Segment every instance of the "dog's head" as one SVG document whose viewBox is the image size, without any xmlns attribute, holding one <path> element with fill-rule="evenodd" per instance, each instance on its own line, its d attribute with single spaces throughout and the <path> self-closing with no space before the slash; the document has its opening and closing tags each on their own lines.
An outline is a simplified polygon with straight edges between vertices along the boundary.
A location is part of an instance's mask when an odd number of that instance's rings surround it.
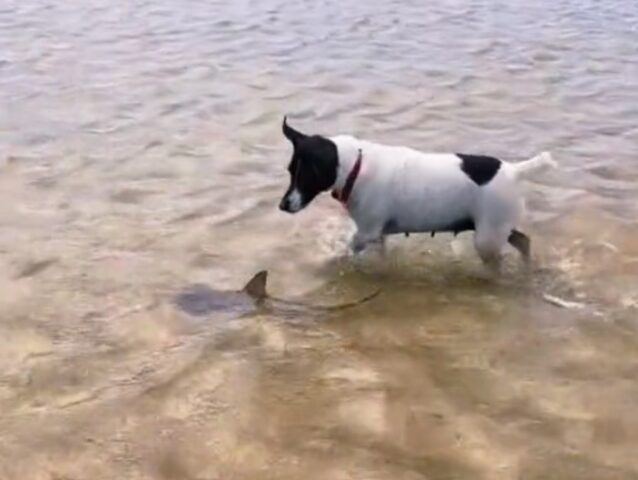
<svg viewBox="0 0 638 480">
<path fill-rule="evenodd" d="M 318 135 L 308 136 L 294 129 L 289 125 L 284 117 L 283 128 L 283 133 L 293 146 L 293 153 L 288 168 L 290 176 L 290 184 L 280 203 L 279 208 L 284 211 L 291 213 L 295 213 L 306 207 L 319 193 L 329 190 L 334 184 L 337 178 L 338 158 L 337 146 L 331 140 Z"/>
</svg>

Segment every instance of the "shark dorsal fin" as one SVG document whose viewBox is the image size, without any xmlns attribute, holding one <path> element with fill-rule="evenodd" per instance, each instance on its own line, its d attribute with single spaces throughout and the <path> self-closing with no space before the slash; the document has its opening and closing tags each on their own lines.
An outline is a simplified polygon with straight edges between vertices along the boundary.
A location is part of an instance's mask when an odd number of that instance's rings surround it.
<svg viewBox="0 0 638 480">
<path fill-rule="evenodd" d="M 259 272 L 247 283 L 243 289 L 243 291 L 253 298 L 258 299 L 263 299 L 267 297 L 266 284 L 268 272 L 264 270 Z"/>
</svg>

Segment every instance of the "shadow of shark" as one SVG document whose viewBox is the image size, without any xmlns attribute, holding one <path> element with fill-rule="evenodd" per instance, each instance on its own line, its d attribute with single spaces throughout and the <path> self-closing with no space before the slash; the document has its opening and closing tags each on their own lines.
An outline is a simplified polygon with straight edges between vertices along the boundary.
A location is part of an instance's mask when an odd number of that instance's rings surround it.
<svg viewBox="0 0 638 480">
<path fill-rule="evenodd" d="M 194 316 L 204 316 L 217 312 L 241 316 L 256 312 L 261 309 L 274 308 L 281 310 L 295 311 L 306 310 L 332 311 L 350 308 L 360 305 L 376 297 L 381 291 L 377 290 L 371 294 L 352 302 L 330 305 L 312 305 L 271 297 L 266 290 L 268 271 L 259 271 L 241 290 L 216 290 L 205 284 L 194 284 L 187 287 L 175 297 L 174 303 L 181 311 Z"/>
</svg>

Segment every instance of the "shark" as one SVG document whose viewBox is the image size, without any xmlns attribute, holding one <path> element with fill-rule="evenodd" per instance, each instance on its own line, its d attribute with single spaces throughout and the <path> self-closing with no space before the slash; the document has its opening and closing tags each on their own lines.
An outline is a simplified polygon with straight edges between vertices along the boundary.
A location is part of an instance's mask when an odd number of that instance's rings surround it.
<svg viewBox="0 0 638 480">
<path fill-rule="evenodd" d="M 355 301 L 333 305 L 313 305 L 274 297 L 268 294 L 266 287 L 269 271 L 263 270 L 256 273 L 240 290 L 219 290 L 202 283 L 189 285 L 175 296 L 174 303 L 181 311 L 193 316 L 205 316 L 218 312 L 238 316 L 242 316 L 257 312 L 261 310 L 270 308 L 281 309 L 303 309 L 325 311 L 341 310 L 355 307 L 371 300 L 380 294 L 381 290 L 379 289 Z"/>
</svg>

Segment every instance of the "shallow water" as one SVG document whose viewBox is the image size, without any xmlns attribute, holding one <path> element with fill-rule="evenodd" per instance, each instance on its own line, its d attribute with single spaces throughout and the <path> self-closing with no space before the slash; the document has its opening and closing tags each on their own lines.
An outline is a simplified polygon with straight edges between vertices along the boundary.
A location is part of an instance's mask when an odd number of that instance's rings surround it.
<svg viewBox="0 0 638 480">
<path fill-rule="evenodd" d="M 421 479 L 638 479 L 638 134 L 638 8 L 631 0 L 458 1 L 313 2 L 93 1 L 5 0 L 0 8 L 0 426 L 0 479 Z M 517 161 L 550 149 L 562 167 L 525 185 L 535 260 L 532 275 L 525 275 L 511 251 L 503 279 L 490 279 L 471 250 L 471 235 L 393 237 L 387 262 L 366 258 L 354 263 L 343 255 L 352 226 L 328 195 L 297 216 L 283 215 L 276 207 L 288 181 L 285 169 L 290 151 L 279 130 L 285 113 L 300 130 L 330 134 L 345 132 L 384 142 L 407 144 L 423 150 L 482 152 Z M 218 312 L 202 318 L 184 314 L 171 301 L 186 286 L 200 283 L 223 289 L 239 289 L 252 273 L 269 268 L 273 295 L 335 305 L 382 287 L 382 294 L 367 304 L 341 312 L 295 311 Z"/>
</svg>

